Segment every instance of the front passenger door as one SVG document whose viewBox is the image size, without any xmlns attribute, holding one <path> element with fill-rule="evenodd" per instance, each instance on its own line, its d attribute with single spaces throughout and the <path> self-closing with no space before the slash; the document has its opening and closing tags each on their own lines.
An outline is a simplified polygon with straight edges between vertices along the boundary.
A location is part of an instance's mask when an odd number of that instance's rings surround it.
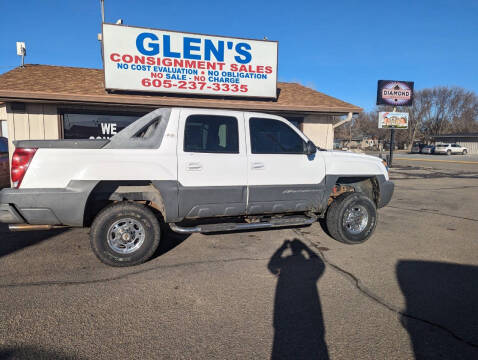
<svg viewBox="0 0 478 360">
<path fill-rule="evenodd" d="M 247 167 L 249 192 L 247 214 L 276 213 L 301 211 L 306 211 L 318 206 L 324 191 L 325 163 L 319 151 L 312 155 L 306 155 L 306 146 L 308 139 L 287 121 L 279 117 L 268 118 L 246 112 L 245 116 L 247 133 L 248 157 L 248 163 Z"/>
</svg>

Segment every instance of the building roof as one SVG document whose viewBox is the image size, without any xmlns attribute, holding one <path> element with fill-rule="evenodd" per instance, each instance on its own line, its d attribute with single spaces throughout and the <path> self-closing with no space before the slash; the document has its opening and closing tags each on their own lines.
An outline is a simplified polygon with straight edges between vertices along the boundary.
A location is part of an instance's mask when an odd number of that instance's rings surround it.
<svg viewBox="0 0 478 360">
<path fill-rule="evenodd" d="M 66 103 L 71 102 L 80 103 L 113 104 L 153 106 L 174 106 L 220 108 L 275 111 L 289 111 L 314 113 L 319 112 L 335 113 L 362 112 L 361 108 L 296 83 L 278 82 L 279 95 L 275 100 L 265 99 L 238 98 L 184 95 L 131 93 L 119 92 L 112 93 L 105 91 L 103 69 L 97 69 L 43 65 L 25 65 L 0 75 L 0 101 L 50 101 Z"/>
<path fill-rule="evenodd" d="M 432 137 L 437 138 L 457 138 L 461 137 L 474 138 L 478 138 L 478 132 L 474 132 L 474 133 L 461 133 L 447 134 L 435 135 Z"/>
</svg>

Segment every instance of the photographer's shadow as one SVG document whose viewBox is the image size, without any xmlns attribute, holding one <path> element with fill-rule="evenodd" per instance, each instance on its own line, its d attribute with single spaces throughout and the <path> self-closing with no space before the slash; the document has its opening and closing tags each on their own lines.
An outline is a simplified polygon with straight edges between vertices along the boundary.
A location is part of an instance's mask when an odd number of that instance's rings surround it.
<svg viewBox="0 0 478 360">
<path fill-rule="evenodd" d="M 275 296 L 274 311 L 274 339 L 271 359 L 329 359 L 325 336 L 325 331 L 320 301 L 316 283 L 324 271 L 325 265 L 318 255 L 297 238 L 291 241 L 286 240 L 282 246 L 273 254 L 268 265 L 268 270 L 278 277 Z M 291 254 L 287 256 L 283 253 L 290 248 Z"/>
</svg>

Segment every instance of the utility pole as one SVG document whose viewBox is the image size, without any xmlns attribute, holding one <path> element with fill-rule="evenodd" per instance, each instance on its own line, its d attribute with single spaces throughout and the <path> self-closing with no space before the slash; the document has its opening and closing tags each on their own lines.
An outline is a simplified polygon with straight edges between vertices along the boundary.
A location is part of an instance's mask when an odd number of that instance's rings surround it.
<svg viewBox="0 0 478 360">
<path fill-rule="evenodd" d="M 98 33 L 98 39 L 101 43 L 101 57 L 103 65 L 104 67 L 104 60 L 103 41 L 103 26 L 105 19 L 104 4 L 104 0 L 100 0 L 101 10 L 101 21 L 102 19 L 101 28 L 101 33 Z"/>
<path fill-rule="evenodd" d="M 101 6 L 101 14 L 102 22 L 103 24 L 105 20 L 104 5 L 104 0 L 100 0 Z"/>
</svg>

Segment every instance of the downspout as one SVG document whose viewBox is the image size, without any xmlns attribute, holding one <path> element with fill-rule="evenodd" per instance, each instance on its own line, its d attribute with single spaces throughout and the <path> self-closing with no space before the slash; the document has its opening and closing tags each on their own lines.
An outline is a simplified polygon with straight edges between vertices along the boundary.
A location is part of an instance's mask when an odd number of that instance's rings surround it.
<svg viewBox="0 0 478 360">
<path fill-rule="evenodd" d="M 335 129 L 335 128 L 344 124 L 351 121 L 353 116 L 353 113 L 351 112 L 349 112 L 346 118 L 333 125 L 333 129 Z"/>
<path fill-rule="evenodd" d="M 351 121 L 353 116 L 353 113 L 351 112 L 349 112 L 346 118 L 342 120 L 335 124 L 333 124 L 334 137 L 335 137 L 335 128 L 344 124 Z"/>
</svg>

